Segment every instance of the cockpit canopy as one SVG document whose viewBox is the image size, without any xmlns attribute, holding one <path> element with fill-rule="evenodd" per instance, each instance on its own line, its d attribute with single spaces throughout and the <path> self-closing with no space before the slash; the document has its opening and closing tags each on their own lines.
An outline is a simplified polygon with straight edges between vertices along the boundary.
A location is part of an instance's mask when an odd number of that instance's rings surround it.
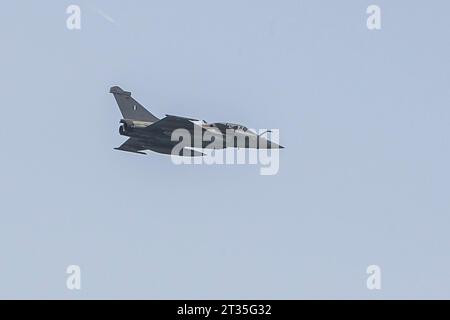
<svg viewBox="0 0 450 320">
<path fill-rule="evenodd" d="M 242 125 L 229 123 L 226 123 L 227 127 L 230 129 L 238 130 L 246 132 L 248 129 L 248 128 Z"/>
<path fill-rule="evenodd" d="M 226 130 L 237 130 L 247 132 L 248 130 L 248 128 L 242 125 L 230 123 L 214 123 L 213 125 L 223 132 L 225 133 Z"/>
</svg>

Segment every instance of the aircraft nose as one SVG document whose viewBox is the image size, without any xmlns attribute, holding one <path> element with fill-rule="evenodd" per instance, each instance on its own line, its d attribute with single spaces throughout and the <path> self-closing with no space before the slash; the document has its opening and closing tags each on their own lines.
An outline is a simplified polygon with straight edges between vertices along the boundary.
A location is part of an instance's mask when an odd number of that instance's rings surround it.
<svg viewBox="0 0 450 320">
<path fill-rule="evenodd" d="M 262 149 L 284 149 L 284 147 L 276 143 L 261 137 L 259 139 L 259 148 Z"/>
<path fill-rule="evenodd" d="M 268 148 L 273 149 L 284 149 L 284 147 L 276 143 L 269 141 L 268 142 Z"/>
</svg>

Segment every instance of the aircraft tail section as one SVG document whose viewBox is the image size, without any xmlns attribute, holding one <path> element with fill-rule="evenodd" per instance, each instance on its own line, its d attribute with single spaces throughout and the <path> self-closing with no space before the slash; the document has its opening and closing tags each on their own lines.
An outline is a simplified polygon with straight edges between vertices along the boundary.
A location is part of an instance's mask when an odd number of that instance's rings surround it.
<svg viewBox="0 0 450 320">
<path fill-rule="evenodd" d="M 119 86 L 115 86 L 110 89 L 110 91 L 114 96 L 124 119 L 127 119 L 141 121 L 155 122 L 160 120 L 150 112 L 144 108 L 141 104 L 131 97 L 131 92 L 124 91 Z"/>
</svg>

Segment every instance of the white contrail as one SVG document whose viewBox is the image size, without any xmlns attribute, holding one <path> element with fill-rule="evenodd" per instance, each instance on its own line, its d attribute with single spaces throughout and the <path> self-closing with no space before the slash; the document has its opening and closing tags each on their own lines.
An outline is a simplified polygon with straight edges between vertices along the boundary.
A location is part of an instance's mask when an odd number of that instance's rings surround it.
<svg viewBox="0 0 450 320">
<path fill-rule="evenodd" d="M 113 18 L 101 10 L 100 9 L 96 9 L 97 13 L 103 17 L 105 19 L 111 23 L 115 24 L 116 22 Z"/>
</svg>

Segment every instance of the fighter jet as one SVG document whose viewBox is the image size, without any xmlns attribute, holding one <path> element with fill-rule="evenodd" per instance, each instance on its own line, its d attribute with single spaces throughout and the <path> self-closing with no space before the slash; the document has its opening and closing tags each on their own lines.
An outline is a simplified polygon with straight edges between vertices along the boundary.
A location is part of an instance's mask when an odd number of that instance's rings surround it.
<svg viewBox="0 0 450 320">
<path fill-rule="evenodd" d="M 189 144 L 180 149 L 176 155 L 185 156 L 202 156 L 206 154 L 194 149 L 223 149 L 229 147 L 235 148 L 280 149 L 283 147 L 262 137 L 266 132 L 259 135 L 242 125 L 230 123 L 209 123 L 190 118 L 171 115 L 167 115 L 160 120 L 145 108 L 131 96 L 131 92 L 124 91 L 119 86 L 114 86 L 110 90 L 116 101 L 123 117 L 120 121 L 119 134 L 129 137 L 121 146 L 114 149 L 123 151 L 141 154 L 147 154 L 143 151 L 149 150 L 163 154 L 173 154 L 174 147 L 181 142 L 178 140 L 172 141 L 172 135 L 176 129 L 183 129 L 191 134 L 191 140 Z M 199 136 L 203 137 L 208 136 L 208 139 L 200 139 L 200 146 L 195 138 Z"/>
</svg>

